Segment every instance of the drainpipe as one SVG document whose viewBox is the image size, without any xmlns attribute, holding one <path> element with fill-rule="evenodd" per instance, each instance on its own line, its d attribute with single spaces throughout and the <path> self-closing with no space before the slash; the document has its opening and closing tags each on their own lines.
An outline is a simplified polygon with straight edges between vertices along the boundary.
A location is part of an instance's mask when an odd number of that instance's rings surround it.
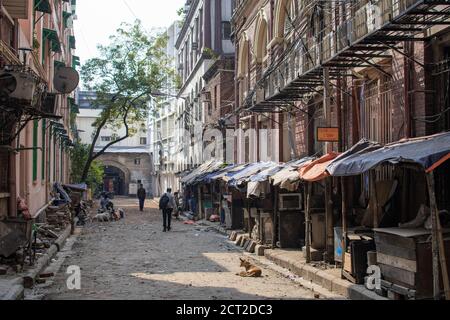
<svg viewBox="0 0 450 320">
<path fill-rule="evenodd" d="M 9 216 L 14 217 L 18 216 L 17 215 L 17 185 L 16 164 L 16 158 L 18 153 L 16 152 L 12 152 L 9 156 L 9 191 L 10 195 L 9 202 Z"/>
</svg>

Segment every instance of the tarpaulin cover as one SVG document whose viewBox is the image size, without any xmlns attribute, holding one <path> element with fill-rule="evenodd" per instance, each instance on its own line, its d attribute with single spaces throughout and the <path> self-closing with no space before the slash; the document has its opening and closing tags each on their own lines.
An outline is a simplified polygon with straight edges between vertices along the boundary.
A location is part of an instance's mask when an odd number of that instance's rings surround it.
<svg viewBox="0 0 450 320">
<path fill-rule="evenodd" d="M 210 183 L 218 179 L 224 175 L 230 170 L 236 167 L 236 165 L 229 165 L 217 171 L 211 173 L 202 178 L 200 182 L 205 183 Z"/>
<path fill-rule="evenodd" d="M 311 162 L 315 158 L 309 157 L 303 158 L 299 160 L 295 160 L 290 162 L 286 164 L 284 169 L 275 174 L 271 178 L 272 184 L 286 190 L 293 191 L 297 189 L 300 181 L 300 177 L 298 171 L 299 168 Z"/>
<path fill-rule="evenodd" d="M 229 169 L 222 173 L 220 173 L 216 176 L 213 177 L 213 179 L 221 179 L 226 182 L 228 183 L 229 181 L 233 179 L 233 176 L 245 170 L 250 164 L 243 164 L 241 165 L 237 165 L 236 167 Z"/>
<path fill-rule="evenodd" d="M 266 193 L 269 188 L 269 178 L 284 168 L 285 168 L 285 164 L 274 164 L 266 169 L 251 177 L 250 178 L 247 187 L 247 197 L 250 198 L 251 196 L 258 197 L 262 195 L 260 194 Z"/>
<path fill-rule="evenodd" d="M 84 192 L 88 190 L 88 187 L 86 183 L 83 183 L 79 184 L 64 184 L 63 187 L 66 188 L 70 189 L 75 191 Z"/>
<path fill-rule="evenodd" d="M 220 162 L 213 160 L 209 160 L 211 161 L 206 162 L 181 179 L 181 183 L 186 184 L 193 184 L 197 178 L 205 174 L 208 174 L 218 170 L 224 165 L 222 162 Z"/>
<path fill-rule="evenodd" d="M 273 162 L 257 162 L 259 163 L 254 163 L 249 165 L 244 169 L 236 173 L 229 177 L 230 178 L 228 182 L 229 185 L 233 186 L 237 186 L 248 181 L 252 176 L 274 165 L 277 165 Z"/>
<path fill-rule="evenodd" d="M 308 164 L 299 168 L 299 174 L 301 179 L 306 181 L 313 182 L 319 181 L 329 176 L 329 174 L 326 170 L 328 165 L 335 159 L 340 155 L 334 152 L 331 152 L 316 160 L 315 160 Z"/>
<path fill-rule="evenodd" d="M 337 159 L 328 166 L 327 171 L 333 176 L 350 176 L 362 174 L 384 163 L 390 163 L 394 164 L 403 163 L 412 163 L 420 165 L 426 171 L 431 171 L 450 158 L 450 132 L 425 137 L 410 139 L 395 143 L 379 148 L 373 146 L 376 150 L 366 152 L 363 150 L 347 156 L 342 159 Z"/>
<path fill-rule="evenodd" d="M 204 179 L 208 176 L 213 173 L 216 173 L 224 168 L 226 165 L 220 162 L 219 162 L 212 164 L 209 168 L 195 177 L 191 184 L 200 184 L 205 182 Z"/>
<path fill-rule="evenodd" d="M 265 169 L 257 174 L 251 177 L 250 176 L 250 181 L 253 182 L 262 182 L 266 181 L 272 176 L 280 171 L 285 168 L 285 164 L 274 164 L 269 167 Z"/>
</svg>

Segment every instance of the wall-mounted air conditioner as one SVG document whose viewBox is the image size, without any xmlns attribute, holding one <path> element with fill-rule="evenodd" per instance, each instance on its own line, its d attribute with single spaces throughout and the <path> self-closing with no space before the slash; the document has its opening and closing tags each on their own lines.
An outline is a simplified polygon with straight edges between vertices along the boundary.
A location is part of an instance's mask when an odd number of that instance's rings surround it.
<svg viewBox="0 0 450 320">
<path fill-rule="evenodd" d="M 300 193 L 291 193 L 287 194 L 280 194 L 279 197 L 279 210 L 281 211 L 296 210 L 301 210 L 302 208 L 302 194 Z"/>
<path fill-rule="evenodd" d="M 198 43 L 197 42 L 193 42 L 192 45 L 192 50 L 196 50 L 194 51 L 198 50 Z"/>
<path fill-rule="evenodd" d="M 56 111 L 56 109 L 57 95 L 53 93 L 47 93 L 47 94 L 43 100 L 42 106 L 41 109 L 42 112 L 49 115 L 54 115 Z"/>
<path fill-rule="evenodd" d="M 10 71 L 4 70 L 0 72 L 0 99 L 4 102 L 9 101 L 17 104 L 23 106 L 30 106 L 34 105 L 34 99 L 37 86 L 37 79 L 30 73 L 24 72 Z"/>
</svg>

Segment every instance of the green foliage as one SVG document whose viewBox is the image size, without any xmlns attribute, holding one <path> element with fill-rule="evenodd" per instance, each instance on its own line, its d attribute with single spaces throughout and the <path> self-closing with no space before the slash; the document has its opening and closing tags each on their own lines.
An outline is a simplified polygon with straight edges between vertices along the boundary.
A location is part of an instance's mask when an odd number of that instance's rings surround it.
<svg viewBox="0 0 450 320">
<path fill-rule="evenodd" d="M 98 161 L 93 161 L 89 169 L 88 174 L 86 181 L 83 181 L 82 176 L 84 165 L 87 161 L 89 156 L 89 152 L 90 146 L 85 144 L 78 143 L 76 143 L 74 148 L 71 149 L 71 158 L 72 162 L 70 179 L 72 183 L 78 183 L 85 182 L 92 190 L 96 190 L 100 186 L 103 184 L 104 168 L 102 164 Z"/>
<path fill-rule="evenodd" d="M 168 83 L 174 83 L 175 71 L 171 66 L 171 60 L 166 54 L 166 47 L 168 38 L 166 34 L 159 34 L 153 35 L 146 32 L 143 28 L 140 21 L 136 20 L 134 24 L 123 23 L 110 38 L 110 42 L 107 46 L 98 45 L 99 57 L 88 60 L 81 70 L 81 76 L 87 90 L 96 92 L 96 99 L 91 103 L 102 110 L 98 119 L 93 123 L 94 131 L 90 154 L 85 166 L 82 178 L 86 176 L 91 161 L 97 158 L 113 145 L 120 142 L 137 133 L 139 124 L 146 121 L 151 113 L 149 101 L 152 93 L 159 92 Z M 113 128 L 117 131 L 125 127 L 126 134 L 115 139 L 98 152 L 94 154 L 94 147 L 97 143 L 100 132 L 104 127 Z"/>
<path fill-rule="evenodd" d="M 103 108 L 101 115 L 93 126 L 97 126 L 106 119 L 106 124 L 118 128 L 124 125 L 123 119 L 126 114 L 128 125 L 145 120 L 148 115 L 148 103 L 151 92 L 159 91 L 166 82 L 174 78 L 175 72 L 170 66 L 170 61 L 165 52 L 167 37 L 163 35 L 150 36 L 143 29 L 141 24 L 138 20 L 132 25 L 123 23 L 110 38 L 110 44 L 106 46 L 98 45 L 100 57 L 90 59 L 82 68 L 81 72 L 84 83 L 87 89 L 97 92 L 97 98 L 94 104 Z"/>
<path fill-rule="evenodd" d="M 177 15 L 179 16 L 180 20 L 178 22 L 179 27 L 181 28 L 183 25 L 186 19 L 186 16 L 185 9 L 186 8 L 182 7 L 177 10 Z"/>
<path fill-rule="evenodd" d="M 216 59 L 220 58 L 219 57 L 215 51 L 213 49 L 205 47 L 203 50 L 203 54 L 205 58 L 212 59 L 216 60 Z"/>
</svg>

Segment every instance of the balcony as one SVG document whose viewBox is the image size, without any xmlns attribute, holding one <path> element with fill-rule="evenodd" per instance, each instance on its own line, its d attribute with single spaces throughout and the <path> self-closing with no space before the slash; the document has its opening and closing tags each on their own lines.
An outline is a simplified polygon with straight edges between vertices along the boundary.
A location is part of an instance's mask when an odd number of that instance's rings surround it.
<svg viewBox="0 0 450 320">
<path fill-rule="evenodd" d="M 0 40 L 0 55 L 6 60 L 8 64 L 11 64 L 20 65 L 21 63 L 18 57 L 16 52 L 2 40 Z"/>
<path fill-rule="evenodd" d="M 385 52 L 400 42 L 407 41 L 425 41 L 424 31 L 436 25 L 450 25 L 450 0 L 445 1 L 417 0 L 375 0 L 370 2 L 358 0 L 352 7 L 352 16 L 334 30 L 327 32 L 322 31 L 314 37 L 300 37 L 291 46 L 286 49 L 287 53 L 283 59 L 272 66 L 250 94 L 245 103 L 246 108 L 255 112 L 274 112 L 281 111 L 285 105 L 289 105 L 291 101 L 296 101 L 319 92 L 317 88 L 323 83 L 323 67 L 329 68 L 331 79 L 335 79 L 339 76 L 345 75 L 345 70 L 356 67 L 374 67 L 373 58 L 385 58 L 389 57 Z"/>
<path fill-rule="evenodd" d="M 6 9 L 7 10 L 9 15 L 13 18 L 20 19 L 27 19 L 28 17 L 28 0 L 2 0 L 2 4 Z"/>
</svg>

